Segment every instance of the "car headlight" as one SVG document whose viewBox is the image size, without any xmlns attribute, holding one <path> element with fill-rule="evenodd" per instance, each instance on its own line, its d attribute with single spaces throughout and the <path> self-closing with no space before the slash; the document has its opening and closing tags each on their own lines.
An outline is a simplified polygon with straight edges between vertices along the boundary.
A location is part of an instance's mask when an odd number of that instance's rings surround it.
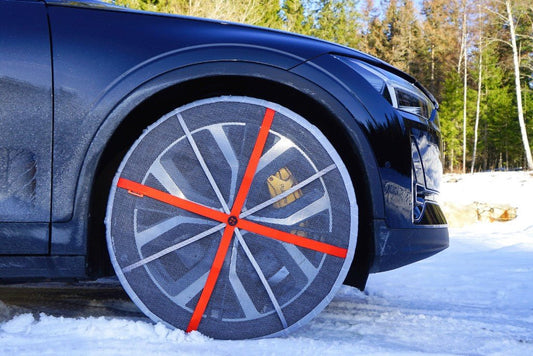
<svg viewBox="0 0 533 356">
<path fill-rule="evenodd" d="M 428 120 L 431 120 L 436 106 L 432 101 L 418 86 L 395 74 L 357 59 L 342 57 L 337 57 L 354 69 L 379 93 L 394 107 L 399 110 L 407 112 L 423 117 Z"/>
</svg>

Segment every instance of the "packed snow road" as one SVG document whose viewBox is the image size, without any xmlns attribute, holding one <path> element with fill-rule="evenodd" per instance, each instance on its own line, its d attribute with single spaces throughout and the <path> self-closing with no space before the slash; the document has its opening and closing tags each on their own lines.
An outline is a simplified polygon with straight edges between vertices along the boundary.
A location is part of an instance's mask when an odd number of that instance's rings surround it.
<svg viewBox="0 0 533 356">
<path fill-rule="evenodd" d="M 163 353 L 191 355 L 230 355 L 244 353 L 248 355 L 279 354 L 413 354 L 494 354 L 533 355 L 533 209 L 533 175 L 521 173 L 489 173 L 461 176 L 447 176 L 443 191 L 445 200 L 466 206 L 474 201 L 509 204 L 518 208 L 518 217 L 510 222 L 483 222 L 450 229 L 451 243 L 449 249 L 428 259 L 394 271 L 371 275 L 365 293 L 344 286 L 329 306 L 315 319 L 287 337 L 244 341 L 222 341 L 212 340 L 197 333 L 190 334 L 153 324 L 139 314 L 133 305 L 111 286 L 103 286 L 110 295 L 93 295 L 84 288 L 77 294 L 71 288 L 65 309 L 27 296 L 19 300 L 4 290 L 0 292 L 0 343 L 0 354 L 65 354 L 134 355 Z M 73 297 L 84 291 L 89 294 L 88 298 Z M 77 310 L 83 310 L 83 317 L 78 317 Z"/>
</svg>

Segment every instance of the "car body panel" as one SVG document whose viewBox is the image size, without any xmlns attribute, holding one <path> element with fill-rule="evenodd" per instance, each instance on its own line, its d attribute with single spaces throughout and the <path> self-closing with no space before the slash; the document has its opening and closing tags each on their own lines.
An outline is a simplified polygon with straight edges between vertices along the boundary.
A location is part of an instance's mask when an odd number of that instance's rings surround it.
<svg viewBox="0 0 533 356">
<path fill-rule="evenodd" d="M 440 136 L 437 124 L 414 115 L 406 115 L 393 108 L 365 79 L 343 61 L 342 57 L 356 58 L 400 76 L 409 82 L 416 83 L 413 78 L 382 61 L 351 49 L 303 36 L 217 21 L 131 11 L 95 2 L 76 3 L 56 0 L 45 2 L 26 2 L 40 8 L 39 19 L 41 26 L 32 36 L 41 36 L 39 47 L 44 52 L 32 59 L 41 58 L 50 76 L 53 62 L 53 79 L 41 81 L 41 118 L 50 132 L 39 137 L 44 155 L 42 160 L 52 161 L 53 178 L 50 182 L 50 168 L 42 170 L 48 173 L 48 198 L 40 201 L 52 206 L 39 225 L 47 235 L 40 236 L 41 246 L 37 253 L 50 255 L 27 259 L 28 266 L 36 266 L 39 262 L 50 258 L 36 274 L 44 277 L 61 276 L 84 277 L 88 243 L 89 207 L 99 164 L 110 141 L 122 125 L 135 125 L 135 118 L 130 115 L 138 106 L 164 90 L 194 81 L 223 78 L 246 78 L 262 82 L 273 82 L 301 93 L 337 115 L 338 124 L 349 141 L 344 143 L 361 159 L 356 163 L 364 173 L 359 179 L 368 189 L 368 227 L 365 238 L 374 255 L 368 256 L 362 273 L 387 270 L 418 260 L 445 248 L 448 243 L 446 224 L 439 207 L 431 200 L 438 192 L 432 187 L 419 192 L 424 204 L 428 199 L 427 211 L 433 218 L 414 221 L 412 212 L 415 208 L 411 140 L 416 136 L 422 161 L 429 167 L 438 161 Z M 0 258 L 1 275 L 15 276 L 12 265 L 23 266 L 24 257 Z M 0 222 L 0 235 L 13 235 L 12 240 L 18 240 L 27 225 L 20 224 L 7 231 Z M 1 4 L 26 3 L 18 0 L 0 0 Z M 16 254 L 25 253 L 26 245 L 20 244 Z M 71 273 L 66 272 L 68 263 L 72 264 Z M 18 273 L 24 276 L 32 275 L 28 271 Z M 53 140 L 53 161 L 50 145 Z M 50 97 L 53 83 L 53 103 Z M 48 242 L 48 222 L 51 232 Z M 0 250 L 5 255 L 13 252 Z"/>
<path fill-rule="evenodd" d="M 0 103 L 0 184 L 0 254 L 47 254 L 49 246 L 49 229 L 51 194 L 50 190 L 52 149 L 52 77 L 48 25 L 45 3 L 35 2 L 1 1 L 0 7 Z"/>
<path fill-rule="evenodd" d="M 66 151 L 57 150 L 54 159 L 54 171 L 61 181 L 54 181 L 54 204 L 52 218 L 54 222 L 67 221 L 71 218 L 75 185 L 62 179 L 75 179 L 78 169 L 77 164 L 84 155 L 88 144 L 103 121 L 116 104 L 122 100 L 139 85 L 168 71 L 203 62 L 239 61 L 266 64 L 279 68 L 288 69 L 325 50 L 311 51 L 303 43 L 301 51 L 293 42 L 280 43 L 279 38 L 265 31 L 253 29 L 242 30 L 240 25 L 198 21 L 194 19 L 149 15 L 142 13 L 118 11 L 102 11 L 86 8 L 49 6 L 53 44 L 55 99 L 55 117 L 54 138 L 56 147 L 68 147 L 74 132 L 80 139 L 81 147 Z M 150 44 L 141 47 L 139 43 Z M 288 53 L 289 49 L 298 55 Z M 90 77 L 90 82 L 83 79 Z"/>
</svg>

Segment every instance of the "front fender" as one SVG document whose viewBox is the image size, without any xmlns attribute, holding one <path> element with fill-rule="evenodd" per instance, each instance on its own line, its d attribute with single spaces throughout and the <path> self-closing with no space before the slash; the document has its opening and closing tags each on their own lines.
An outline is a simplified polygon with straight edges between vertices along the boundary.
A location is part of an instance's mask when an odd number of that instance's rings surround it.
<svg viewBox="0 0 533 356">
<path fill-rule="evenodd" d="M 343 128 L 342 132 L 349 135 L 353 150 L 360 154 L 368 155 L 369 158 L 357 163 L 364 166 L 363 172 L 367 181 L 375 181 L 378 176 L 374 159 L 369 149 L 369 145 L 352 115 L 334 96 L 309 80 L 280 68 L 249 62 L 223 61 L 214 61 L 201 64 L 191 65 L 161 73 L 131 91 L 122 86 L 117 86 L 108 92 L 110 96 L 118 96 L 117 91 L 126 95 L 111 109 L 109 114 L 102 120 L 89 144 L 79 166 L 79 171 L 71 179 L 76 180 L 72 184 L 77 188 L 71 193 L 74 198 L 73 218 L 69 222 L 53 224 L 52 245 L 52 252 L 56 254 L 77 252 L 85 254 L 86 246 L 85 233 L 88 221 L 89 205 L 96 173 L 103 152 L 112 138 L 117 140 L 116 133 L 118 128 L 122 125 L 134 124 L 135 118 L 130 115 L 140 104 L 154 99 L 159 93 L 200 80 L 208 80 L 219 81 L 225 78 L 246 78 L 249 83 L 273 83 L 298 93 L 305 97 L 318 103 L 334 115 Z M 261 85 L 251 85 L 240 89 L 249 95 L 261 96 L 274 94 L 264 93 Z M 104 96 L 98 107 L 111 105 L 103 103 L 116 101 Z M 377 193 L 371 192 L 371 201 L 378 203 L 382 200 L 372 195 Z M 372 204 L 372 210 L 380 214 L 380 205 Z M 90 115 L 99 118 L 98 110 L 94 110 Z M 315 122 L 317 126 L 331 125 Z M 288 107 L 295 106 L 288 102 L 284 102 Z M 157 120 L 160 116 L 155 115 L 151 120 Z M 291 97 L 279 100 L 294 100 Z M 347 162 L 347 166 L 353 166 L 352 162 Z M 178 97 L 175 104 L 179 105 Z M 165 113 L 174 108 L 169 108 Z"/>
<path fill-rule="evenodd" d="M 96 139 L 96 133 L 119 103 L 128 102 L 135 106 L 159 89 L 187 80 L 187 68 L 200 64 L 214 63 L 218 75 L 229 74 L 224 65 L 216 65 L 216 63 L 253 63 L 264 65 L 267 59 L 270 67 L 285 69 L 300 63 L 302 59 L 282 52 L 255 46 L 246 46 L 226 44 L 200 46 L 172 51 L 149 59 L 119 75 L 97 94 L 96 98 L 80 99 L 87 93 L 78 95 L 74 92 L 58 89 L 57 94 L 54 140 L 55 149 L 54 160 L 55 177 L 53 187 L 54 198 L 52 217 L 52 222 L 64 222 L 70 220 L 74 203 L 75 178 L 79 175 L 80 170 L 79 163 L 83 161 L 90 143 Z M 151 81 L 156 83 L 161 76 L 165 78 L 155 91 L 151 85 L 143 86 Z M 164 75 L 183 68 L 180 78 L 167 79 L 174 75 Z M 126 112 L 122 106 L 118 111 Z M 86 105 L 92 101 L 93 105 Z"/>
</svg>

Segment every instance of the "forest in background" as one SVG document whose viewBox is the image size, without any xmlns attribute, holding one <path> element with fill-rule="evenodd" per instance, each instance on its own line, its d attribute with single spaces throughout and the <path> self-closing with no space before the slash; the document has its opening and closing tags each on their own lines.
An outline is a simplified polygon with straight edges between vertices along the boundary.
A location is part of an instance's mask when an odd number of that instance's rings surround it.
<svg viewBox="0 0 533 356">
<path fill-rule="evenodd" d="M 342 44 L 375 56 L 411 74 L 433 93 L 439 102 L 443 141 L 445 171 L 461 172 L 514 169 L 533 169 L 532 149 L 533 133 L 533 0 L 383 0 L 379 1 L 367 0 L 114 0 L 116 4 L 137 9 L 211 18 L 279 29 L 316 37 Z"/>
</svg>

